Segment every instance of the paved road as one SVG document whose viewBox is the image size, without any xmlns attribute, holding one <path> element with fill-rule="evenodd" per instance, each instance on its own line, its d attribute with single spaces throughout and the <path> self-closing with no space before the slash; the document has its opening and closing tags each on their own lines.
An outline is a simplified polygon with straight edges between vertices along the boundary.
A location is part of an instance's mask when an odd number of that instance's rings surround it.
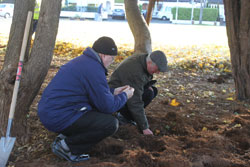
<svg viewBox="0 0 250 167">
<path fill-rule="evenodd" d="M 161 21 L 153 21 L 149 27 L 151 35 L 153 46 L 160 45 L 199 45 L 207 44 L 226 45 L 227 47 L 227 42 L 226 27 L 224 26 L 184 25 L 171 24 Z M 91 44 L 97 38 L 104 35 L 112 37 L 119 44 L 131 44 L 133 47 L 134 41 L 133 36 L 126 21 L 120 20 L 110 20 L 106 21 L 98 22 L 91 20 L 86 20 L 82 21 L 78 20 L 60 19 L 57 40 L 72 41 L 81 45 Z M 9 34 L 11 23 L 11 19 L 0 18 L 0 34 Z"/>
</svg>

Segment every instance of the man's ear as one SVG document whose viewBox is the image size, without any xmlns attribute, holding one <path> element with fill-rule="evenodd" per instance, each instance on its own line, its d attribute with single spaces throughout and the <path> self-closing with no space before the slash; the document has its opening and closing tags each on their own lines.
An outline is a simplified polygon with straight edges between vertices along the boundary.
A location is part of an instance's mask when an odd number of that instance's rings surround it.
<svg viewBox="0 0 250 167">
<path fill-rule="evenodd" d="M 151 65 L 153 63 L 150 61 L 146 61 L 147 66 Z"/>
<path fill-rule="evenodd" d="M 103 59 L 105 55 L 101 53 L 99 53 L 99 57 L 102 59 Z"/>
</svg>

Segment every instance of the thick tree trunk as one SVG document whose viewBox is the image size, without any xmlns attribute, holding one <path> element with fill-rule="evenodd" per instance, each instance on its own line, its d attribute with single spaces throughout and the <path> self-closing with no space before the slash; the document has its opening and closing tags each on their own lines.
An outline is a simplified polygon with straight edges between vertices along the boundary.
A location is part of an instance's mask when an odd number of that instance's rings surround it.
<svg viewBox="0 0 250 167">
<path fill-rule="evenodd" d="M 15 79 L 20 52 L 23 38 L 25 25 L 27 17 L 28 11 L 32 11 L 34 10 L 35 0 L 17 0 L 19 1 L 15 1 L 15 5 L 14 14 L 11 27 L 8 44 L 5 59 L 4 64 L 0 73 L 0 131 L 1 136 L 5 135 L 5 133 L 8 117 L 12 95 Z M 19 122 L 21 131 L 23 130 L 23 126 L 24 124 L 25 126 L 26 122 L 23 118 L 23 120 Z M 17 104 L 16 110 L 20 110 L 19 109 Z M 20 87 L 19 90 L 22 91 L 22 87 Z M 19 96 L 18 95 L 18 99 L 21 97 Z M 18 100 L 17 103 L 21 102 Z M 26 114 L 24 113 L 24 118 Z"/>
<path fill-rule="evenodd" d="M 236 98 L 240 100 L 250 99 L 250 1 L 246 0 L 239 0 L 235 1 L 231 0 L 224 0 L 226 20 L 226 23 L 228 39 L 230 49 L 231 57 L 232 68 L 236 91 Z"/>
<path fill-rule="evenodd" d="M 40 16 L 36 34 L 31 54 L 26 53 L 22 76 L 18 94 L 16 108 L 11 132 L 12 136 L 20 136 L 25 137 L 28 131 L 26 118 L 31 104 L 37 94 L 48 71 L 51 62 L 57 33 L 61 4 L 61 0 L 43 0 L 41 5 Z M 15 10 L 10 32 L 8 45 L 6 53 L 4 65 L 0 73 L 0 129 L 1 135 L 5 135 L 6 127 L 12 95 L 13 87 L 15 79 L 17 64 L 19 57 L 27 14 L 29 10 L 34 11 L 35 0 L 19 0 L 15 2 Z"/>
<path fill-rule="evenodd" d="M 131 30 L 134 37 L 135 43 L 134 49 L 135 53 L 148 53 L 152 51 L 151 40 L 151 38 L 149 30 L 144 18 L 143 17 L 140 12 L 139 8 L 137 4 L 137 0 L 124 0 L 126 13 L 127 20 Z"/>
</svg>

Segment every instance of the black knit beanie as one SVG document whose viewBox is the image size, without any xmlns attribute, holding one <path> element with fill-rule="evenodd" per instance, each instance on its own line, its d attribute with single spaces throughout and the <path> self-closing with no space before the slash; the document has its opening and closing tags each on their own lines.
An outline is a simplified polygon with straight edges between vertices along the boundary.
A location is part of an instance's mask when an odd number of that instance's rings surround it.
<svg viewBox="0 0 250 167">
<path fill-rule="evenodd" d="M 92 47 L 97 53 L 101 53 L 107 55 L 116 56 L 118 51 L 117 52 L 117 47 L 113 39 L 109 37 L 104 36 L 95 41 Z"/>
</svg>

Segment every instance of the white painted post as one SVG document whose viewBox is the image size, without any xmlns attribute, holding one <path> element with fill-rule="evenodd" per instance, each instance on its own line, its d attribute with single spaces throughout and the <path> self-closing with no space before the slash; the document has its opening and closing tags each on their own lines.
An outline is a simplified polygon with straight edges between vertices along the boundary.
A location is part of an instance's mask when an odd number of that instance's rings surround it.
<svg viewBox="0 0 250 167">
<path fill-rule="evenodd" d="M 178 9 L 179 3 L 178 5 L 179 0 L 177 0 L 177 1 L 176 5 L 177 3 L 176 8 L 176 17 L 175 18 L 177 24 L 178 16 Z"/>
<path fill-rule="evenodd" d="M 191 18 L 191 24 L 194 24 L 193 16 L 194 8 L 194 0 L 191 0 L 192 5 Z"/>
</svg>

